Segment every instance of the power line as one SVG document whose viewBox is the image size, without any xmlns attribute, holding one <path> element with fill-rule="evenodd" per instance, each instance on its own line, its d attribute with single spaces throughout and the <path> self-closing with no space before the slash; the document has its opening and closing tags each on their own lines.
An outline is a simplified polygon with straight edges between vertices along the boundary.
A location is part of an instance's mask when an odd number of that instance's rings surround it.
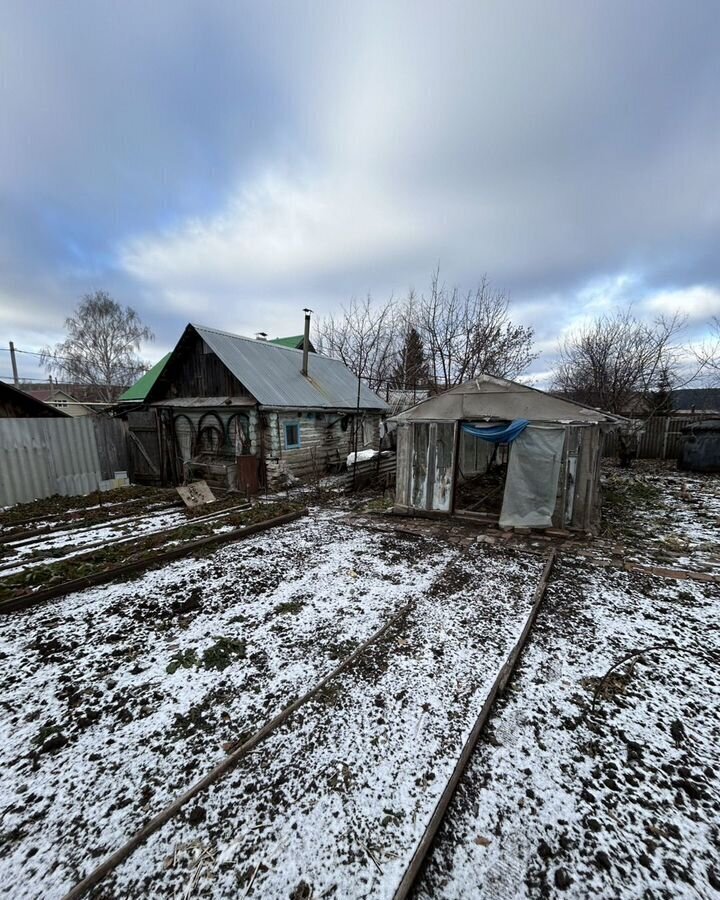
<svg viewBox="0 0 720 900">
<path fill-rule="evenodd" d="M 44 354 L 40 352 L 24 350 L 15 347 L 14 352 L 41 358 L 44 357 L 49 360 L 56 360 L 72 362 L 72 358 L 61 356 L 57 356 L 53 354 Z M 11 353 L 10 348 L 0 347 L 0 352 L 4 352 Z"/>
</svg>

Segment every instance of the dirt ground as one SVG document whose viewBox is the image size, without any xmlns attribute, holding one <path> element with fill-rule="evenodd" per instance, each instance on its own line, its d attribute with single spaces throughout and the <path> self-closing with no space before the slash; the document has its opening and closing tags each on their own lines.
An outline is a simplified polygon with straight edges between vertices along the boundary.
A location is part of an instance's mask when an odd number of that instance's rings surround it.
<svg viewBox="0 0 720 900">
<path fill-rule="evenodd" d="M 506 696 L 499 703 L 446 819 L 417 894 L 418 898 L 515 897 L 712 898 L 720 892 L 720 608 L 720 583 L 648 576 L 619 569 L 627 560 L 713 576 L 720 544 L 720 477 L 685 477 L 667 466 L 646 464 L 628 472 L 606 468 L 607 515 L 602 536 L 596 542 L 563 548 L 529 643 Z"/>
<path fill-rule="evenodd" d="M 408 615 L 235 768 L 136 851 L 92 896 L 113 898 L 138 896 L 295 898 L 392 896 L 491 685 L 521 629 L 549 545 L 559 551 L 548 592 L 515 678 L 497 706 L 434 846 L 417 897 L 508 897 L 711 898 L 720 890 L 720 641 L 718 637 L 720 516 L 720 478 L 681 475 L 667 466 L 643 464 L 628 472 L 607 466 L 604 472 L 605 523 L 598 537 L 504 535 L 468 524 L 386 518 L 386 500 L 368 495 L 347 502 L 331 491 L 314 498 L 310 517 L 199 557 L 183 559 L 125 582 L 87 590 L 5 618 L 0 633 L 0 889 L 18 897 L 59 897 L 145 822 L 226 756 L 229 749 L 310 688 L 402 608 Z M 706 579 L 658 577 L 626 569 L 640 565 Z"/>
<path fill-rule="evenodd" d="M 304 878 L 327 889 L 344 877 L 372 894 L 382 883 L 385 895 L 412 849 L 500 664 L 524 622 L 541 560 L 486 548 L 471 557 L 458 548 L 351 526 L 327 508 L 289 525 L 198 558 L 184 559 L 129 581 L 84 591 L 4 618 L 0 642 L 0 694 L 4 708 L 0 731 L 2 854 L 0 884 L 16 896 L 59 897 L 145 821 L 226 756 L 227 745 L 250 734 L 314 684 L 409 601 L 416 604 L 398 631 L 289 723 L 285 732 L 262 744 L 229 779 L 133 855 L 97 896 L 124 896 L 181 894 L 192 880 L 197 896 L 233 897 L 254 878 L 249 896 L 286 897 Z M 277 859 L 300 858 L 300 873 L 287 864 L 257 871 L 279 838 L 275 829 L 279 818 L 295 821 L 298 844 Z M 323 865 L 330 847 L 344 847 L 334 868 Z M 215 860 L 198 874 L 198 846 Z"/>
</svg>

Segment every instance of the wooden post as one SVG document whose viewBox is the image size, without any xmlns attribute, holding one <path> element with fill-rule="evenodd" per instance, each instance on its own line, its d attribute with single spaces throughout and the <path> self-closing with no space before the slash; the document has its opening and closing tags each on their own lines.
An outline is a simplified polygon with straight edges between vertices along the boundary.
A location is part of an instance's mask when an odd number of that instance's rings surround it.
<svg viewBox="0 0 720 900">
<path fill-rule="evenodd" d="M 457 482 L 459 466 L 460 443 L 462 431 L 462 421 L 458 419 L 455 423 L 455 427 L 453 453 L 453 466 L 452 491 L 450 507 L 450 513 L 452 516 L 455 512 Z"/>
<path fill-rule="evenodd" d="M 9 345 L 10 355 L 12 370 L 13 377 L 13 381 L 15 388 L 19 387 L 19 381 L 14 342 L 10 340 Z"/>
</svg>

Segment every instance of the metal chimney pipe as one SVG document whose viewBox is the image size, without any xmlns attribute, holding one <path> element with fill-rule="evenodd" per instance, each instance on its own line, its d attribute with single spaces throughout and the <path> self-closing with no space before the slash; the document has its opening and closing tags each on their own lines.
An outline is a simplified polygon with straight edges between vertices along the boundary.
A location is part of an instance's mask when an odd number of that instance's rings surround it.
<svg viewBox="0 0 720 900">
<path fill-rule="evenodd" d="M 303 343 L 303 351 L 302 372 L 303 376 L 308 377 L 308 363 L 310 339 L 310 322 L 312 310 L 306 308 L 303 310 L 305 314 L 304 336 Z"/>
</svg>

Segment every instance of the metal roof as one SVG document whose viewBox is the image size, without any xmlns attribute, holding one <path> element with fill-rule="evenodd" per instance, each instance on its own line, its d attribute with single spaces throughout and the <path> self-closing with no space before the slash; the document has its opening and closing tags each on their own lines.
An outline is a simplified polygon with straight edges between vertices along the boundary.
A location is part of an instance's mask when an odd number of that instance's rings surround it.
<svg viewBox="0 0 720 900">
<path fill-rule="evenodd" d="M 532 422 L 591 423 L 623 423 L 625 419 L 603 411 L 593 409 L 516 382 L 488 375 L 482 375 L 426 400 L 394 417 L 394 421 L 448 421 L 482 419 L 503 420 L 527 419 Z"/>
<path fill-rule="evenodd" d="M 670 394 L 672 406 L 674 410 L 686 410 L 697 409 L 711 411 L 720 411 L 720 388 L 685 388 L 671 391 Z"/>
<path fill-rule="evenodd" d="M 147 372 L 132 386 L 125 391 L 118 399 L 119 402 L 132 401 L 144 401 L 149 392 L 164 369 L 166 364 L 172 353 L 168 353 Z"/>
<path fill-rule="evenodd" d="M 193 324 L 192 327 L 224 364 L 256 399 L 261 406 L 276 408 L 355 409 L 357 405 L 358 379 L 340 360 L 316 354 L 309 354 L 308 377 L 302 374 L 302 351 Z M 365 409 L 386 410 L 387 404 L 361 383 L 359 407 Z"/>
</svg>

